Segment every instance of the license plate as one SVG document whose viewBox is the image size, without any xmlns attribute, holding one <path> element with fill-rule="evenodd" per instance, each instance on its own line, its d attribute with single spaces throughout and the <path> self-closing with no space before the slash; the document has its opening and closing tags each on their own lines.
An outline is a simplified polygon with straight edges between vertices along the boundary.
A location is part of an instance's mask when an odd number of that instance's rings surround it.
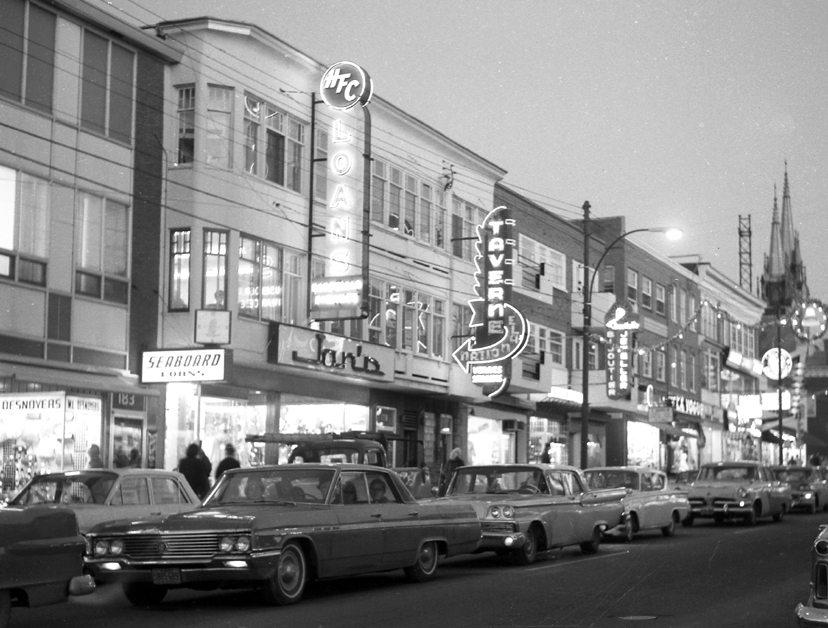
<svg viewBox="0 0 828 628">
<path fill-rule="evenodd" d="M 164 585 L 181 584 L 181 574 L 179 568 L 154 568 L 152 571 L 152 578 L 153 584 Z"/>
</svg>

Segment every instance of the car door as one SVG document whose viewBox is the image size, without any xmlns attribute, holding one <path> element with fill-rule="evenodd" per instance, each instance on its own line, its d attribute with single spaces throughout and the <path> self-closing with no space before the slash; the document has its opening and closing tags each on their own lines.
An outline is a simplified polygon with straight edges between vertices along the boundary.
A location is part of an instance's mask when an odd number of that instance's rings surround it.
<svg viewBox="0 0 828 628">
<path fill-rule="evenodd" d="M 562 546 L 571 544 L 574 534 L 570 524 L 574 519 L 574 512 L 578 507 L 573 495 L 567 493 L 562 472 L 558 470 L 546 472 L 545 476 L 549 491 L 549 502 L 542 515 L 547 524 L 547 529 L 551 531 L 551 545 Z"/>
<path fill-rule="evenodd" d="M 565 540 L 564 544 L 569 545 L 590 540 L 592 536 L 592 518 L 588 512 L 592 506 L 582 504 L 582 498 L 586 490 L 580 479 L 574 472 L 562 469 L 560 473 L 565 492 L 565 501 L 557 508 L 558 512 L 557 520 L 559 529 L 564 532 Z"/>
<path fill-rule="evenodd" d="M 428 521 L 428 509 L 414 503 L 406 503 L 397 485 L 386 471 L 366 472 L 366 478 L 369 489 L 369 500 L 373 508 L 371 516 L 376 519 L 383 532 L 383 567 L 394 565 L 409 566 L 415 562 L 421 540 L 426 535 L 428 528 L 436 523 Z M 421 510 L 424 514 L 421 520 Z"/>
<path fill-rule="evenodd" d="M 661 527 L 669 523 L 672 516 L 672 506 L 669 495 L 666 490 L 666 475 L 658 471 L 648 471 L 645 472 L 648 477 L 647 485 L 649 490 L 644 495 L 644 499 L 646 503 L 647 519 L 645 527 L 650 528 L 657 527 Z"/>
<path fill-rule="evenodd" d="M 364 572 L 378 568 L 382 561 L 384 547 L 383 524 L 377 505 L 370 502 L 365 471 L 344 471 L 340 474 L 335 490 L 336 498 L 333 505 L 339 526 L 338 533 L 333 541 L 328 576 Z"/>
<path fill-rule="evenodd" d="M 771 513 L 777 513 L 790 507 L 789 499 L 790 489 L 788 483 L 778 479 L 771 469 L 762 466 L 759 470 L 763 475 L 767 488 L 768 500 Z"/>
</svg>

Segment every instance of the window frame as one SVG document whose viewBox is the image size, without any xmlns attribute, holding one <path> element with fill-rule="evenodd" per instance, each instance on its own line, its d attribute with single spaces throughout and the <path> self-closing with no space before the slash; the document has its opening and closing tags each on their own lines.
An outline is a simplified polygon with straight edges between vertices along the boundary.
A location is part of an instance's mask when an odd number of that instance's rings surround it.
<svg viewBox="0 0 828 628">
<path fill-rule="evenodd" d="M 192 232 L 190 228 L 182 228 L 180 229 L 170 229 L 169 272 L 168 311 L 174 312 L 189 311 L 190 307 L 191 272 L 192 254 Z M 181 278 L 176 280 L 177 271 Z M 179 301 L 181 306 L 176 307 Z"/>
<path fill-rule="evenodd" d="M 649 277 L 642 275 L 641 278 L 641 306 L 651 311 L 653 310 L 653 281 Z"/>
<path fill-rule="evenodd" d="M 667 297 L 666 290 L 666 286 L 656 283 L 655 286 L 655 313 L 662 316 L 666 317 L 666 301 Z"/>
<path fill-rule="evenodd" d="M 627 268 L 626 273 L 626 299 L 637 306 L 638 302 L 639 282 L 639 275 L 637 271 L 631 268 Z"/>
<path fill-rule="evenodd" d="M 109 198 L 86 192 L 78 191 L 76 195 L 75 224 L 74 294 L 98 299 L 111 303 L 128 307 L 130 302 L 131 268 L 131 207 L 125 204 Z M 123 218 L 120 222 L 123 229 L 118 230 L 122 235 L 120 244 L 110 244 L 113 231 L 109 226 L 112 215 L 110 208 L 115 209 L 123 209 L 120 213 Z M 90 228 L 94 229 L 95 224 L 85 218 L 88 206 L 84 204 L 84 199 L 93 199 L 99 202 L 99 232 L 93 233 Z M 111 269 L 113 252 L 121 251 L 120 260 L 123 265 L 123 274 Z M 93 244 L 97 247 L 97 266 L 87 256 L 87 247 Z"/>
</svg>

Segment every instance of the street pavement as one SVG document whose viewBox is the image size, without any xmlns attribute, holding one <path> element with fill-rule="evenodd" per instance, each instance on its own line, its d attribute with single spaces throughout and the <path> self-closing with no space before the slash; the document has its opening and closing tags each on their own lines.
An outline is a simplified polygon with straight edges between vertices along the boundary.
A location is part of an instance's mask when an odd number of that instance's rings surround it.
<svg viewBox="0 0 828 628">
<path fill-rule="evenodd" d="M 385 626 L 395 628 L 511 628 L 580 627 L 703 628 L 795 626 L 794 606 L 807 598 L 811 547 L 820 523 L 828 523 L 828 513 L 787 515 L 779 524 L 764 519 L 754 527 L 727 523 L 723 525 L 697 521 L 691 528 L 678 527 L 675 537 L 665 538 L 658 531 L 637 535 L 632 543 L 605 542 L 596 555 L 583 555 L 577 547 L 551 551 L 540 556 L 535 564 L 525 567 L 509 564 L 490 553 L 444 560 L 435 580 L 422 584 L 409 584 L 400 571 L 311 583 L 299 605 L 277 608 L 263 606 L 253 591 L 196 592 L 186 590 L 172 591 L 158 608 L 131 607 L 117 586 L 103 586 L 90 596 L 72 599 L 69 603 L 36 609 L 14 609 L 10 628 L 148 628 L 257 628 L 287 626 L 295 628 L 368 628 Z"/>
</svg>

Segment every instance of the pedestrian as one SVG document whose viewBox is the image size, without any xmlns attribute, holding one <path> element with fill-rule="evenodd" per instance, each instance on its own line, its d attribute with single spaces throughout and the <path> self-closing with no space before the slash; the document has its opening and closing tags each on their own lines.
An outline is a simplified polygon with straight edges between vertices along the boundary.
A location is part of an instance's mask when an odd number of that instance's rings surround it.
<svg viewBox="0 0 828 628">
<path fill-rule="evenodd" d="M 439 493 L 440 497 L 445 495 L 452 476 L 457 468 L 463 466 L 465 463 L 461 456 L 461 450 L 459 447 L 451 450 L 449 457 L 443 466 L 441 472 Z"/>
<path fill-rule="evenodd" d="M 200 457 L 201 447 L 196 443 L 192 443 L 187 447 L 185 457 L 179 461 L 178 469 L 188 482 L 199 499 L 203 499 L 206 495 L 210 488 L 209 477 L 209 471 L 207 471 L 203 461 Z"/>
<path fill-rule="evenodd" d="M 216 481 L 220 478 L 224 471 L 229 469 L 240 468 L 240 462 L 235 458 L 236 450 L 233 444 L 227 443 L 225 446 L 225 458 L 220 461 L 216 468 L 215 475 Z"/>
<path fill-rule="evenodd" d="M 129 459 L 127 466 L 133 468 L 141 468 L 141 458 L 139 450 L 136 448 L 132 448 L 130 452 Z"/>
<path fill-rule="evenodd" d="M 550 464 L 551 462 L 550 447 L 551 449 L 551 442 L 547 442 L 542 453 L 541 458 L 541 463 Z"/>
<path fill-rule="evenodd" d="M 104 464 L 101 456 L 100 447 L 96 444 L 92 444 L 89 448 L 87 453 L 89 458 L 89 460 L 87 464 L 87 468 L 104 468 Z"/>
</svg>

